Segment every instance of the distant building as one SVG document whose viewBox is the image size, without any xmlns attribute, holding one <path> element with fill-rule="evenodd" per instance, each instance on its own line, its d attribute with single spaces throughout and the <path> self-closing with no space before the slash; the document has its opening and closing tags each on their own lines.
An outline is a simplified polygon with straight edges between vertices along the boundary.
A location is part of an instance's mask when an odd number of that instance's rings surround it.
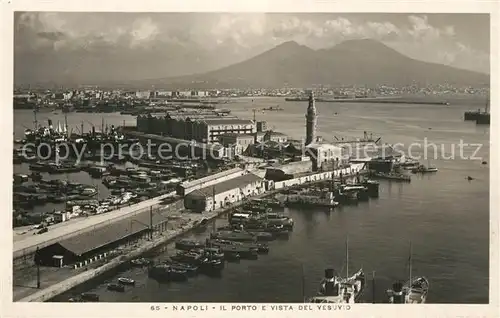
<svg viewBox="0 0 500 318">
<path fill-rule="evenodd" d="M 282 133 L 278 132 L 271 131 L 267 131 L 264 136 L 263 138 L 264 142 L 268 142 L 270 141 L 280 143 L 286 143 L 288 140 L 288 136 Z"/>
<path fill-rule="evenodd" d="M 254 144 L 254 136 L 250 134 L 241 134 L 230 133 L 219 136 L 219 140 L 224 147 L 234 149 L 233 154 L 238 155 L 242 154 L 247 150 L 250 145 Z"/>
<path fill-rule="evenodd" d="M 156 97 L 170 97 L 172 96 L 172 92 L 170 91 L 157 91 L 155 92 Z"/>
<path fill-rule="evenodd" d="M 149 91 L 138 91 L 135 93 L 135 97 L 139 99 L 149 99 L 151 96 L 151 92 Z"/>
<path fill-rule="evenodd" d="M 161 134 L 182 139 L 195 140 L 201 142 L 218 142 L 221 136 L 228 133 L 241 134 L 252 134 L 256 131 L 254 121 L 242 119 L 232 116 L 221 116 L 214 111 L 185 113 L 172 111 L 158 116 L 148 115 L 137 117 L 137 129 L 141 132 L 153 134 Z"/>
<path fill-rule="evenodd" d="M 263 132 L 267 131 L 267 121 L 258 121 L 256 124 L 256 128 L 257 132 Z"/>
</svg>

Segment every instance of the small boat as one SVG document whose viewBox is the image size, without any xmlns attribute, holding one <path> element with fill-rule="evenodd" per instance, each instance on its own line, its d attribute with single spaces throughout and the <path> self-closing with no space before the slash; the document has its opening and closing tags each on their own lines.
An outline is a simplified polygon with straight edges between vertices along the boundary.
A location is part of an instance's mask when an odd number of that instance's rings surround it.
<svg viewBox="0 0 500 318">
<path fill-rule="evenodd" d="M 212 259 L 206 258 L 202 260 L 201 260 L 199 265 L 200 271 L 206 274 L 216 274 L 221 272 L 224 268 L 224 261 L 216 259 Z"/>
<path fill-rule="evenodd" d="M 42 177 L 41 173 L 37 172 L 33 171 L 35 172 L 32 172 L 30 176 L 33 182 L 34 181 L 41 181 L 43 177 Z"/>
<path fill-rule="evenodd" d="M 197 249 L 202 248 L 205 246 L 203 243 L 196 241 L 187 239 L 183 239 L 178 241 L 175 243 L 175 248 L 179 250 L 188 251 L 193 249 Z"/>
<path fill-rule="evenodd" d="M 94 302 L 98 302 L 99 300 L 99 295 L 92 293 L 82 293 L 81 295 L 81 299 L 84 301 Z"/>
<path fill-rule="evenodd" d="M 387 295 L 389 299 L 389 303 L 414 304 L 425 304 L 429 290 L 429 282 L 426 278 L 422 276 L 414 278 L 412 276 L 412 253 L 411 242 L 410 244 L 409 271 L 409 279 L 407 283 L 397 282 L 392 285 L 392 289 L 387 290 Z"/>
<path fill-rule="evenodd" d="M 421 165 L 411 170 L 412 173 L 433 173 L 438 171 L 439 170 L 435 167 L 426 167 L 423 165 Z"/>
<path fill-rule="evenodd" d="M 152 262 L 151 260 L 144 258 L 139 258 L 141 259 L 137 259 L 131 260 L 131 264 L 134 266 L 142 267 L 143 266 L 147 266 L 151 264 Z"/>
<path fill-rule="evenodd" d="M 127 285 L 135 285 L 135 281 L 133 279 L 121 277 L 117 279 L 120 284 Z"/>
<path fill-rule="evenodd" d="M 123 285 L 117 284 L 108 284 L 107 287 L 108 290 L 112 291 L 123 292 L 125 291 L 125 287 Z"/>
<path fill-rule="evenodd" d="M 166 264 L 171 267 L 169 268 L 178 271 L 185 271 L 187 276 L 192 277 L 197 275 L 198 273 L 198 267 L 194 265 L 182 263 L 174 262 L 168 262 L 164 263 Z"/>
</svg>

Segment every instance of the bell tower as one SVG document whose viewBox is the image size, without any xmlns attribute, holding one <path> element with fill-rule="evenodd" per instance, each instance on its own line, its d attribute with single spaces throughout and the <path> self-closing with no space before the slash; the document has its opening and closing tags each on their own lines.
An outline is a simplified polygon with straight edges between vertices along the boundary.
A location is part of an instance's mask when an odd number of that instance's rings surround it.
<svg viewBox="0 0 500 318">
<path fill-rule="evenodd" d="M 307 112 L 305 118 L 306 116 L 306 140 L 305 144 L 306 146 L 316 141 L 316 134 L 317 114 L 315 104 L 315 100 L 313 91 L 311 93 L 309 97 Z"/>
</svg>

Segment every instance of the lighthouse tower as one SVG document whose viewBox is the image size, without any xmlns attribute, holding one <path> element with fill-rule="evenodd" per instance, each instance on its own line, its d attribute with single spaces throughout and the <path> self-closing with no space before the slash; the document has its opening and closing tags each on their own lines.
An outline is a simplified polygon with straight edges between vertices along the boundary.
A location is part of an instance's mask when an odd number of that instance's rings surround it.
<svg viewBox="0 0 500 318">
<path fill-rule="evenodd" d="M 309 99 L 307 111 L 306 116 L 306 140 L 305 144 L 306 146 L 316 141 L 316 132 L 317 114 L 315 105 L 315 101 L 313 92 L 311 92 Z"/>
</svg>

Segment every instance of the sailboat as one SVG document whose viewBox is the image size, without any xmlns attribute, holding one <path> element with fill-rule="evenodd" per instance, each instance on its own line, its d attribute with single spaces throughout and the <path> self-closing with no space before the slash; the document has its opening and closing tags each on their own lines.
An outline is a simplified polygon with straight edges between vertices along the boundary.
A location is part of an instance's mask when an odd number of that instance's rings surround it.
<svg viewBox="0 0 500 318">
<path fill-rule="evenodd" d="M 364 290 L 366 282 L 363 269 L 359 269 L 357 272 L 350 276 L 349 275 L 349 267 L 348 240 L 346 240 L 346 277 L 342 278 L 335 270 L 331 268 L 325 269 L 325 276 L 321 282 L 319 291 L 317 295 L 308 299 L 307 302 L 312 303 L 357 303 Z"/>
<path fill-rule="evenodd" d="M 412 247 L 410 242 L 409 269 L 409 280 L 405 283 L 400 282 L 396 282 L 392 285 L 392 289 L 387 290 L 387 294 L 389 298 L 389 303 L 400 304 L 424 304 L 426 301 L 429 289 L 429 282 L 426 277 L 420 276 L 416 277 L 412 277 Z"/>
</svg>

